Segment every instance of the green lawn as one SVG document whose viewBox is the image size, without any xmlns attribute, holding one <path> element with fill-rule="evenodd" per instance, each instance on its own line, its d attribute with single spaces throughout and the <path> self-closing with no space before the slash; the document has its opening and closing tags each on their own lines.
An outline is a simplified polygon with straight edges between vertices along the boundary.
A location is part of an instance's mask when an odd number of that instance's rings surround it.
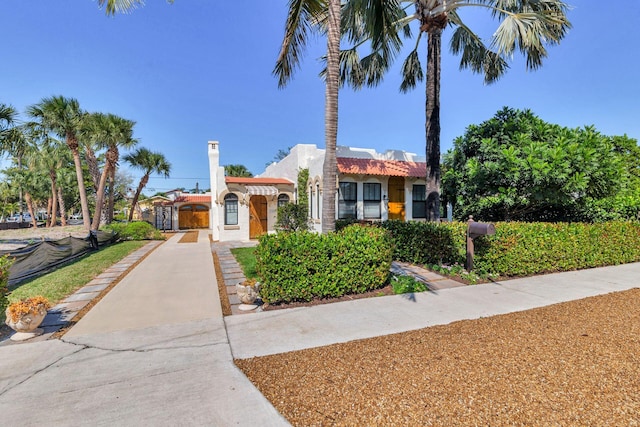
<svg viewBox="0 0 640 427">
<path fill-rule="evenodd" d="M 105 247 L 99 251 L 90 253 L 75 261 L 52 272 L 31 280 L 24 282 L 17 288 L 10 292 L 8 298 L 11 303 L 21 299 L 39 295 L 46 297 L 53 306 L 85 285 L 108 268 L 136 250 L 148 243 L 147 241 L 125 241 Z M 0 315 L 4 320 L 4 312 Z"/>
<path fill-rule="evenodd" d="M 256 268 L 255 247 L 249 247 L 245 248 L 235 248 L 230 250 L 243 270 L 244 274 L 247 279 L 258 278 L 257 275 Z"/>
</svg>

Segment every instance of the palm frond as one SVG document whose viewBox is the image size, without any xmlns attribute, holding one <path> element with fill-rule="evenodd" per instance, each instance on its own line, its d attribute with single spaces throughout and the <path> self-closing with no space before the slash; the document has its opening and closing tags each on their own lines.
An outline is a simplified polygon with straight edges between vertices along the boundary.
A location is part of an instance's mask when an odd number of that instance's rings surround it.
<svg viewBox="0 0 640 427">
<path fill-rule="evenodd" d="M 139 6 L 144 6 L 144 0 L 98 0 L 98 6 L 101 7 L 106 4 L 105 13 L 109 16 L 113 15 L 117 13 L 128 13 Z"/>
<path fill-rule="evenodd" d="M 424 79 L 424 75 L 417 49 L 414 49 L 405 60 L 402 67 L 402 73 L 403 79 L 400 88 L 401 92 L 405 93 L 416 87 L 417 83 Z"/>
<path fill-rule="evenodd" d="M 289 5 L 289 11 L 285 26 L 285 33 L 280 52 L 276 61 L 273 73 L 278 79 L 278 87 L 284 87 L 291 78 L 295 69 L 299 66 L 306 43 L 310 32 L 321 30 L 321 22 L 323 14 L 326 10 L 326 0 L 290 0 Z"/>
</svg>

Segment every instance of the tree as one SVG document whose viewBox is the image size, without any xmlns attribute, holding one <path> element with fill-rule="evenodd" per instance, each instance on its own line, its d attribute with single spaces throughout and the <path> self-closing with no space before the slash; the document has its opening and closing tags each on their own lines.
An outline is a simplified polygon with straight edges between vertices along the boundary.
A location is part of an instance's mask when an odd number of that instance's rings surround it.
<svg viewBox="0 0 640 427">
<path fill-rule="evenodd" d="M 290 146 L 286 148 L 288 149 L 279 149 L 275 156 L 274 157 L 271 161 L 266 163 L 265 166 L 266 167 L 270 166 L 272 163 L 276 163 L 280 161 L 289 155 L 291 150 L 294 147 Z"/>
<path fill-rule="evenodd" d="M 153 152 L 145 148 L 139 148 L 134 152 L 124 156 L 124 160 L 129 163 L 132 167 L 143 170 L 143 175 L 137 188 L 133 200 L 128 220 L 131 221 L 133 216 L 133 212 L 143 189 L 147 184 L 150 176 L 153 173 L 161 175 L 168 179 L 171 169 L 171 165 L 161 153 Z"/>
<path fill-rule="evenodd" d="M 507 59 L 511 58 L 516 50 L 524 54 L 527 69 L 534 70 L 540 67 L 547 54 L 546 45 L 559 43 L 571 26 L 565 14 L 569 6 L 558 0 L 410 0 L 415 7 L 415 13 L 408 16 L 398 0 L 350 0 L 344 8 L 344 31 L 354 43 L 353 47 L 341 53 L 342 79 L 357 88 L 364 85 L 375 86 L 380 83 L 402 46 L 401 32 L 406 36 L 410 36 L 409 24 L 416 20 L 419 25 L 419 32 L 415 46 L 405 60 L 402 68 L 403 78 L 400 88 L 402 92 L 413 89 L 424 77 L 418 49 L 423 33 L 427 38 L 426 91 L 425 123 L 426 137 L 428 216 L 430 220 L 440 220 L 440 86 L 442 33 L 449 25 L 452 29 L 451 46 L 452 53 L 461 55 L 460 69 L 469 68 L 474 72 L 484 74 L 485 83 L 493 83 L 508 70 Z M 488 45 L 464 23 L 458 13 L 458 9 L 469 6 L 482 7 L 501 22 L 490 41 Z M 361 59 L 358 50 L 369 39 L 372 51 Z"/>
<path fill-rule="evenodd" d="M 52 133 L 65 140 L 67 146 L 72 154 L 76 171 L 76 176 L 85 229 L 89 232 L 90 228 L 89 218 L 91 218 L 88 203 L 79 151 L 78 135 L 83 124 L 84 113 L 80 108 L 78 101 L 73 98 L 66 98 L 62 96 L 56 96 L 49 98 L 43 98 L 41 102 L 28 108 L 28 114 L 36 120 L 35 126 L 39 128 L 45 133 Z"/>
<path fill-rule="evenodd" d="M 119 147 L 128 148 L 135 146 L 138 141 L 133 138 L 133 127 L 136 123 L 112 114 L 92 113 L 92 124 L 90 134 L 91 141 L 98 147 L 107 149 L 105 155 L 105 164 L 102 172 L 100 175 L 96 193 L 96 209 L 91 227 L 91 230 L 98 230 L 100 223 L 104 203 L 106 185 L 108 177 L 113 176 L 117 167 L 119 159 Z"/>
<path fill-rule="evenodd" d="M 522 111 L 504 107 L 492 118 L 478 125 L 470 125 L 463 136 L 455 139 L 454 148 L 445 155 L 444 162 L 446 173 L 443 178 L 443 193 L 454 205 L 454 217 L 465 221 L 470 214 L 477 219 L 497 221 L 504 220 L 549 221 L 589 221 L 622 218 L 635 215 L 632 206 L 615 207 L 619 197 L 626 193 L 631 174 L 625 164 L 625 159 L 614 142 L 620 138 L 604 136 L 591 127 L 571 129 L 544 122 L 528 110 Z M 608 206 L 608 212 L 604 212 L 604 206 Z"/>
<path fill-rule="evenodd" d="M 244 165 L 238 164 L 233 164 L 224 166 L 225 176 L 238 177 L 253 177 L 253 175 Z"/>
<path fill-rule="evenodd" d="M 18 114 L 13 106 L 5 104 L 0 104 L 0 154 L 8 154 L 13 157 L 17 164 L 19 170 L 22 170 L 22 160 L 31 145 L 31 141 L 27 136 L 27 128 L 23 125 L 18 125 Z M 20 187 L 18 196 L 19 200 L 19 207 L 20 221 L 22 221 L 23 207 L 23 197 L 22 190 Z"/>
<path fill-rule="evenodd" d="M 323 167 L 323 193 L 322 232 L 326 233 L 335 230 L 335 210 L 337 167 L 336 151 L 338 122 L 338 96 L 340 81 L 340 30 L 341 8 L 340 0 L 289 0 L 289 11 L 285 26 L 285 33 L 280 53 L 276 62 L 274 73 L 279 79 L 279 87 L 284 87 L 291 78 L 295 69 L 299 65 L 302 53 L 305 47 L 309 33 L 313 31 L 326 31 L 327 39 L 326 70 L 324 74 L 326 87 L 325 94 L 325 157 Z"/>
</svg>

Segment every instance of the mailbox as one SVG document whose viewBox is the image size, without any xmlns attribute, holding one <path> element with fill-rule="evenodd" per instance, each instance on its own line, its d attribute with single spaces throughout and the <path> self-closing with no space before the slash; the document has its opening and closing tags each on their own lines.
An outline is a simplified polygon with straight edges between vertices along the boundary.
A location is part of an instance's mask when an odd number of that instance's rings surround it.
<svg viewBox="0 0 640 427">
<path fill-rule="evenodd" d="M 495 225 L 493 224 L 487 223 L 471 222 L 471 220 L 468 224 L 468 231 L 469 237 L 474 238 L 481 236 L 488 235 L 495 235 Z"/>
<path fill-rule="evenodd" d="M 473 268 L 474 244 L 473 238 L 474 239 L 481 236 L 488 235 L 494 235 L 496 231 L 495 230 L 495 225 L 490 223 L 479 223 L 474 221 L 472 216 L 469 216 L 467 232 L 466 247 L 467 245 L 466 264 L 466 270 L 470 272 Z"/>
</svg>

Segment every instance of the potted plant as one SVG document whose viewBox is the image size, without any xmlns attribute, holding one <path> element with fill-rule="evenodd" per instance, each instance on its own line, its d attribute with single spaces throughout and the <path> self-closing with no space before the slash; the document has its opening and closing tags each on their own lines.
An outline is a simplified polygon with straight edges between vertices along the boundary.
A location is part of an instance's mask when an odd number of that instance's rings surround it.
<svg viewBox="0 0 640 427">
<path fill-rule="evenodd" d="M 17 332 L 11 338 L 11 340 L 20 341 L 32 338 L 43 333 L 42 329 L 38 328 L 44 319 L 50 306 L 49 300 L 42 296 L 34 296 L 36 297 L 27 298 L 13 303 L 8 306 L 5 313 L 6 317 L 5 323 Z"/>
</svg>

